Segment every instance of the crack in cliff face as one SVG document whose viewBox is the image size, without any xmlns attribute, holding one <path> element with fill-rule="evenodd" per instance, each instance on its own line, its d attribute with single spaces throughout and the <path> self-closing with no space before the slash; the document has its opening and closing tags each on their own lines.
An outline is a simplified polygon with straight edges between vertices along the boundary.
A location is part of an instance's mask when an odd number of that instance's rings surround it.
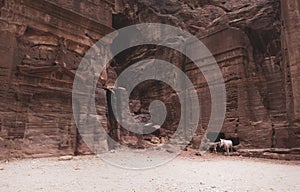
<svg viewBox="0 0 300 192">
<path fill-rule="evenodd" d="M 4 0 L 0 0 L 0 10 L 4 5 Z"/>
</svg>

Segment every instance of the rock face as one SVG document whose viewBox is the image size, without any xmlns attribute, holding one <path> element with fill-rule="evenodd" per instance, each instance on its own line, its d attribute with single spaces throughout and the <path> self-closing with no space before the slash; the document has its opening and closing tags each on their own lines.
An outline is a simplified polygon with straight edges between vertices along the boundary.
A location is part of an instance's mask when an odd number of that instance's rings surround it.
<svg viewBox="0 0 300 192">
<path fill-rule="evenodd" d="M 72 114 L 72 84 L 76 70 L 82 58 L 91 45 L 100 38 L 116 29 L 137 23 L 154 22 L 169 24 L 186 30 L 199 38 L 212 52 L 222 72 L 226 85 L 227 102 L 226 119 L 218 138 L 232 139 L 235 145 L 239 144 L 241 148 L 295 148 L 300 147 L 300 63 L 299 35 L 300 15 L 300 4 L 295 0 L 139 0 L 117 0 L 113 3 L 106 0 L 43 0 L 0 0 L 0 151 L 0 158 L 51 156 L 82 154 L 91 154 L 90 150 L 81 138 L 75 124 L 73 115 L 80 117 L 90 114 L 87 107 L 84 111 L 79 110 L 82 103 L 78 102 L 78 114 Z M 150 127 L 157 130 L 152 134 L 141 137 L 131 133 L 120 126 L 112 114 L 111 97 L 112 91 L 106 87 L 112 87 L 117 76 L 129 66 L 141 60 L 154 58 L 169 61 L 186 73 L 196 87 L 201 107 L 200 123 L 196 131 L 192 146 L 197 148 L 207 128 L 211 110 L 210 95 L 206 80 L 201 72 L 189 59 L 175 51 L 157 46 L 139 46 L 125 51 L 115 57 L 107 71 L 107 76 L 101 77 L 96 90 L 97 115 L 89 117 L 102 119 L 102 124 L 112 138 L 122 144 L 138 147 L 164 143 L 174 132 L 178 125 L 182 109 L 178 97 L 172 88 L 166 84 L 155 81 L 148 81 L 138 85 L 130 95 L 130 110 L 136 120 L 145 123 L 149 120 L 149 105 L 151 101 L 159 99 L 165 103 L 168 114 L 162 128 Z M 85 134 L 89 135 L 101 152 L 115 146 L 104 135 L 99 138 L 92 137 L 97 131 L 89 128 Z M 147 36 L 147 31 L 140 29 L 141 36 Z M 207 134 L 208 138 L 217 133 L 212 132 Z M 126 39 L 128 44 L 136 39 Z M 184 112 L 189 112 L 189 107 L 185 107 Z M 170 71 L 167 75 L 177 75 Z"/>
<path fill-rule="evenodd" d="M 299 41 L 295 41 L 295 38 L 298 38 L 300 34 L 298 27 L 300 24 L 300 3 L 297 1 L 290 1 L 282 1 L 282 18 L 283 22 L 282 27 L 282 50 L 284 71 L 285 85 L 285 93 L 287 113 L 288 119 L 290 123 L 291 129 L 290 134 L 294 136 L 298 136 L 292 141 L 299 144 L 300 110 L 300 96 L 299 85 L 300 81 L 299 76 L 300 70 L 299 61 L 300 63 L 299 48 Z"/>
<path fill-rule="evenodd" d="M 299 68 L 298 53 L 299 49 L 298 42 L 293 39 L 299 37 L 297 28 L 299 24 L 299 4 L 295 1 L 264 0 L 242 1 L 228 0 L 230 1 L 209 0 L 205 1 L 171 0 L 162 1 L 154 0 L 149 1 L 141 0 L 136 1 L 124 0 L 117 0 L 116 5 L 114 23 L 116 28 L 136 23 L 151 22 L 160 22 L 180 27 L 196 35 L 212 52 L 220 67 L 226 84 L 227 98 L 227 108 L 225 121 L 219 137 L 224 137 L 233 140 L 243 148 L 292 148 L 300 146 L 299 133 L 299 107 L 298 80 Z M 146 58 L 165 59 L 185 71 L 197 88 L 201 106 L 201 115 L 196 137 L 202 137 L 207 127 L 211 112 L 210 95 L 205 78 L 195 66 L 179 54 L 173 51 L 155 47 L 144 48 L 140 47 L 127 52 L 116 59 L 115 71 L 119 74 L 122 70 L 131 64 Z M 132 94 L 132 99 L 136 99 L 138 95 L 142 95 L 141 102 L 142 110 L 147 111 L 151 101 L 159 98 L 166 104 L 169 113 L 163 127 L 169 130 L 174 130 L 178 125 L 180 110 L 174 103 L 178 102 L 178 98 L 171 89 L 164 85 L 152 82 L 148 82 L 138 87 Z M 208 133 L 208 137 L 212 135 L 217 133 Z"/>
<path fill-rule="evenodd" d="M 98 39 L 112 31 L 112 19 L 111 8 L 112 4 L 107 1 L 77 1 L 51 0 L 47 1 L 27 0 L 5 0 L 0 2 L 0 79 L 1 83 L 0 88 L 0 159 L 7 158 L 14 158 L 77 154 L 91 153 L 80 138 L 73 119 L 72 102 L 72 85 L 75 71 L 88 48 Z M 98 96 L 102 107 L 97 108 L 99 115 L 106 119 L 106 93 L 101 86 L 98 86 Z M 106 138 L 99 138 L 103 150 L 107 149 Z"/>
</svg>

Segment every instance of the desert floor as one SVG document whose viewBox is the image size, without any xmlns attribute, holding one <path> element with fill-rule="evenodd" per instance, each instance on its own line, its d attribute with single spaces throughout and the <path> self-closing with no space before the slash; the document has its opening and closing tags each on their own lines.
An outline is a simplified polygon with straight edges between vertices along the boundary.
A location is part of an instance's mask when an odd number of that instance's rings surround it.
<svg viewBox="0 0 300 192">
<path fill-rule="evenodd" d="M 4 162 L 0 164 L 0 192 L 93 192 L 108 191 L 106 192 L 121 191 L 135 192 L 146 191 L 161 191 L 165 192 L 182 191 L 190 192 L 197 191 L 209 192 L 256 191 L 290 191 L 295 192 L 300 191 L 300 162 L 271 160 L 242 157 L 223 156 L 222 154 L 216 154 L 206 153 L 202 156 L 195 156 L 193 152 L 184 152 L 168 163 L 157 167 L 144 170 L 129 170 L 111 165 L 104 161 L 98 156 L 85 156 L 75 157 L 71 160 L 61 161 L 57 158 L 28 159 L 8 162 Z M 109 155 L 118 157 L 118 150 Z M 124 155 L 133 155 L 129 152 Z"/>
</svg>

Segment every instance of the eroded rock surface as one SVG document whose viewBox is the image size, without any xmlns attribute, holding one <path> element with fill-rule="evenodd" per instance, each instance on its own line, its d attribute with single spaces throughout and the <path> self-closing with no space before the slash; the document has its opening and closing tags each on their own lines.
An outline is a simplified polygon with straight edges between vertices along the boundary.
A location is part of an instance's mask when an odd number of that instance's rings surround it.
<svg viewBox="0 0 300 192">
<path fill-rule="evenodd" d="M 51 156 L 81 154 L 90 154 L 91 152 L 79 135 L 73 118 L 71 92 L 75 72 L 82 58 L 91 45 L 100 38 L 114 30 L 133 24 L 149 22 L 169 24 L 186 30 L 195 35 L 210 49 L 219 65 L 226 83 L 227 105 L 226 118 L 219 137 L 231 139 L 241 148 L 300 148 L 300 101 L 299 80 L 300 68 L 299 47 L 300 3 L 295 0 L 143 0 L 117 0 L 113 1 L 99 0 L 87 1 L 46 0 L 42 2 L 35 0 L 0 0 L 0 117 L 0 158 Z M 129 66 L 141 60 L 155 58 L 169 61 L 186 73 L 196 87 L 201 105 L 200 123 L 197 129 L 192 145 L 197 148 L 206 130 L 210 116 L 210 96 L 206 81 L 200 70 L 186 57 L 173 50 L 155 46 L 140 46 L 122 52 L 112 61 L 105 77 L 101 77 L 96 90 L 97 114 L 89 118 L 100 118 L 109 135 L 117 141 L 135 147 L 163 143 L 174 133 L 180 120 L 181 106 L 177 95 L 168 85 L 154 81 L 148 81 L 139 85 L 130 96 L 131 100 L 129 104 L 133 116 L 139 121 L 145 123 L 149 120 L 149 105 L 152 100 L 160 99 L 165 103 L 168 114 L 165 122 L 159 130 L 152 134 L 144 136 L 143 141 L 138 136 L 128 132 L 119 125 L 112 113 L 109 99 L 112 93 L 109 87 L 113 87 L 114 81 L 121 72 Z M 87 133 L 101 150 L 107 150 L 110 145 L 105 136 L 98 138 L 93 137 L 95 130 L 89 127 Z M 79 118 L 88 113 L 87 108 L 77 114 Z M 142 36 L 147 36 L 147 30 L 137 29 Z M 116 38 L 126 39 L 128 44 L 135 40 L 117 36 Z M 217 133 L 208 133 L 208 138 Z M 149 67 L 154 63 L 148 62 Z M 188 106 L 184 110 L 189 111 Z M 174 73 L 170 71 L 167 75 Z"/>
<path fill-rule="evenodd" d="M 80 138 L 74 121 L 72 107 L 72 86 L 76 70 L 84 54 L 97 39 L 112 31 L 111 8 L 112 4 L 107 1 L 75 1 L 51 0 L 47 1 L 17 0 L 5 0 L 0 2 L 0 83 L 0 141 L 1 159 L 16 158 L 84 154 L 91 152 Z M 105 119 L 106 115 L 106 92 L 100 82 L 96 92 L 100 104 L 97 108 L 98 114 Z M 101 146 L 101 150 L 107 150 L 106 138 L 102 137 L 97 140 Z M 87 114 L 87 110 L 77 110 L 78 115 Z M 88 130 L 89 134 L 93 134 L 93 130 Z M 106 120 L 103 127 L 107 128 Z"/>
<path fill-rule="evenodd" d="M 288 148 L 299 147 L 300 143 L 299 137 L 298 92 L 295 88 L 298 84 L 299 63 L 296 54 L 299 49 L 295 47 L 298 41 L 290 43 L 292 37 L 298 37 L 298 32 L 294 27 L 299 26 L 299 5 L 294 1 L 263 0 L 243 1 L 232 0 L 228 1 L 211 0 L 203 1 L 173 0 L 159 1 L 154 0 L 148 1 L 140 0 L 136 1 L 124 0 L 117 0 L 115 9 L 114 22 L 116 28 L 138 23 L 151 22 L 160 22 L 176 26 L 186 30 L 200 38 L 213 54 L 221 69 L 226 83 L 227 97 L 227 106 L 226 117 L 222 131 L 223 136 L 234 140 L 244 148 L 266 148 L 271 147 Z M 156 47 L 138 47 L 116 58 L 115 72 L 119 73 L 128 66 L 142 59 L 149 58 L 165 59 L 184 70 L 189 77 L 196 86 L 201 104 L 202 115 L 199 119 L 201 123 L 198 128 L 197 133 L 201 138 L 206 130 L 210 116 L 210 95 L 205 78 L 198 69 L 181 55 L 171 50 Z M 165 102 L 169 112 L 167 119 L 163 126 L 169 130 L 175 130 L 178 125 L 180 107 L 176 108 L 174 103 L 179 102 L 175 93 L 167 86 L 153 82 L 149 83 L 136 89 L 132 96 L 133 100 L 138 95 L 143 95 L 141 104 L 145 111 L 153 99 L 160 98 Z M 147 36 L 144 31 L 140 34 Z M 291 58 L 292 53 L 296 55 Z"/>
</svg>

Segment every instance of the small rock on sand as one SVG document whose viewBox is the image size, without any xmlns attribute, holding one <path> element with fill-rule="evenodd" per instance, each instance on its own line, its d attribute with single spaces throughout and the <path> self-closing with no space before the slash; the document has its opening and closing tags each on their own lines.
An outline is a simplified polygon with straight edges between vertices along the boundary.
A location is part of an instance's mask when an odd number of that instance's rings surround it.
<svg viewBox="0 0 300 192">
<path fill-rule="evenodd" d="M 60 161 L 68 161 L 73 159 L 73 156 L 69 155 L 70 156 L 62 156 L 57 159 Z"/>
</svg>

